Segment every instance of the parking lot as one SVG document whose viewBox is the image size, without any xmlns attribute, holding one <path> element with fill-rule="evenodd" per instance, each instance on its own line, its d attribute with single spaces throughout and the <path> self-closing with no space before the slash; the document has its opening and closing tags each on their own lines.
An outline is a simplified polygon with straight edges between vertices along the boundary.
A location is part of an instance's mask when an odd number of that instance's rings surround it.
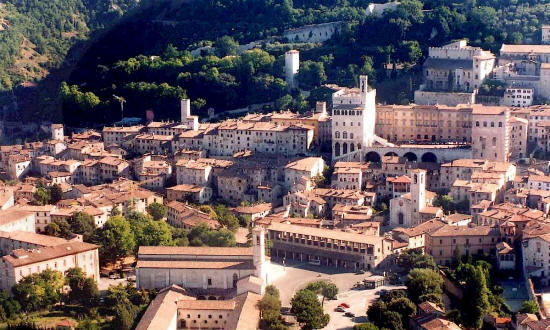
<svg viewBox="0 0 550 330">
<path fill-rule="evenodd" d="M 351 329 L 354 324 L 360 323 L 366 321 L 366 310 L 369 304 L 377 298 L 376 292 L 382 289 L 391 289 L 404 288 L 400 286 L 385 286 L 369 290 L 356 290 L 352 288 L 355 283 L 361 281 L 372 274 L 368 273 L 360 274 L 345 272 L 341 269 L 321 267 L 303 263 L 291 261 L 284 268 L 281 264 L 275 263 L 270 263 L 268 271 L 268 281 L 279 289 L 281 301 L 283 307 L 290 307 L 290 301 L 295 292 L 303 288 L 310 282 L 323 279 L 329 280 L 336 284 L 339 289 L 339 293 L 336 300 L 325 300 L 324 307 L 325 312 L 329 314 L 331 320 L 325 329 Z M 355 314 L 355 318 L 346 317 L 343 312 L 337 312 L 335 307 L 344 302 L 350 305 L 349 311 Z"/>
</svg>

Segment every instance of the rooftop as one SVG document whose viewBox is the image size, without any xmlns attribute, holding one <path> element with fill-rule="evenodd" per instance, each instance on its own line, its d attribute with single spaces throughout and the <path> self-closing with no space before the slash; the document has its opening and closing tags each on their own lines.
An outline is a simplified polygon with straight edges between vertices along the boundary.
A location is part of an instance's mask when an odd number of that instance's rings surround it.
<svg viewBox="0 0 550 330">
<path fill-rule="evenodd" d="M 154 246 L 139 246 L 138 255 L 190 255 L 195 256 L 200 255 L 221 256 L 251 256 L 253 253 L 252 248 L 244 247 L 246 248 L 238 247 L 188 247 Z"/>
<path fill-rule="evenodd" d="M 58 245 L 30 250 L 25 250 L 21 249 L 15 250 L 9 255 L 3 257 L 4 261 L 11 264 L 14 268 L 45 261 L 85 252 L 100 248 L 96 245 L 78 241 L 74 241 Z"/>
</svg>

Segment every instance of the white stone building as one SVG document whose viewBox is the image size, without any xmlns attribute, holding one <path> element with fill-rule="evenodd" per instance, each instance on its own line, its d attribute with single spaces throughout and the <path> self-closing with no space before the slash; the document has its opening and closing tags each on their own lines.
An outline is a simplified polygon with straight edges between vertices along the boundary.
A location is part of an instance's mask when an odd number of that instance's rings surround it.
<svg viewBox="0 0 550 330">
<path fill-rule="evenodd" d="M 426 190 L 426 170 L 411 170 L 412 181 L 410 189 L 410 193 L 405 194 L 399 197 L 390 200 L 390 225 L 393 227 L 413 227 L 429 219 L 443 216 L 442 210 L 438 207 L 431 207 L 435 194 Z"/>
<path fill-rule="evenodd" d="M 24 249 L 13 250 L 9 255 L 3 256 L 0 265 L 0 272 L 4 275 L 0 277 L 0 289 L 5 290 L 9 290 L 24 277 L 47 269 L 56 270 L 64 273 L 69 269 L 75 267 L 81 268 L 86 275 L 97 281 L 99 280 L 99 263 L 98 250 L 99 246 L 87 243 L 75 241 L 63 244 L 30 250 L 22 250 Z"/>
<path fill-rule="evenodd" d="M 221 296 L 226 296 L 237 287 L 237 282 L 241 279 L 251 275 L 258 277 L 266 282 L 264 229 L 258 227 L 253 230 L 252 248 L 230 247 L 153 247 L 143 246 L 139 247 L 136 271 L 137 280 L 136 287 L 146 289 L 159 289 L 175 284 L 187 289 L 196 290 L 206 294 L 216 292 Z"/>
<path fill-rule="evenodd" d="M 332 153 L 333 159 L 360 150 L 364 147 L 368 147 L 373 144 L 375 137 L 375 129 L 376 111 L 375 106 L 376 90 L 369 90 L 368 85 L 368 77 L 361 74 L 359 88 L 347 89 L 349 88 L 341 88 L 332 95 L 333 104 L 332 123 Z"/>
<path fill-rule="evenodd" d="M 512 86 L 506 88 L 504 95 L 501 101 L 501 105 L 505 106 L 522 107 L 528 107 L 532 105 L 534 97 L 534 88 L 524 87 L 516 87 Z"/>
</svg>

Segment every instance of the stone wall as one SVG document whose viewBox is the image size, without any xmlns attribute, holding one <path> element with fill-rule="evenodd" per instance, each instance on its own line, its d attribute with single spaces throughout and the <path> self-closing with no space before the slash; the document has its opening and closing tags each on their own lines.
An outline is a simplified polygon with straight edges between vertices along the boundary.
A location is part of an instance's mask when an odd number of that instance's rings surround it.
<svg viewBox="0 0 550 330">
<path fill-rule="evenodd" d="M 452 106 L 455 106 L 459 104 L 474 104 L 475 100 L 476 92 L 468 93 L 436 92 L 421 90 L 417 90 L 414 94 L 414 100 L 416 104 L 421 105 L 429 105 L 440 104 Z"/>
</svg>

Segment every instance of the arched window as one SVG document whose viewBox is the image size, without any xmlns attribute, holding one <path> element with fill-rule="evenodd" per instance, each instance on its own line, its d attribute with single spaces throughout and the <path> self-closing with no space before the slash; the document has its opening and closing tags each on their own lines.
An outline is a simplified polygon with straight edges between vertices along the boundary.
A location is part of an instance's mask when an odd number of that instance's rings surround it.
<svg viewBox="0 0 550 330">
<path fill-rule="evenodd" d="M 354 152 L 355 150 L 355 145 L 352 143 L 350 143 L 350 152 Z"/>
<path fill-rule="evenodd" d="M 344 142 L 343 145 L 343 149 L 342 154 L 347 154 L 348 152 L 348 147 L 347 143 Z"/>
<path fill-rule="evenodd" d="M 350 139 L 353 139 L 354 138 L 354 134 L 352 133 L 350 133 Z"/>
<path fill-rule="evenodd" d="M 340 132 L 336 131 L 335 134 L 335 138 L 340 138 Z"/>
<path fill-rule="evenodd" d="M 341 153 L 340 152 L 340 145 L 337 141 L 334 146 L 334 153 L 337 158 L 338 155 L 339 157 Z"/>
<path fill-rule="evenodd" d="M 398 217 L 398 222 L 400 225 L 404 224 L 404 214 L 401 212 L 399 212 Z"/>
<path fill-rule="evenodd" d="M 347 139 L 348 135 L 347 137 L 347 132 L 343 132 L 343 138 L 346 139 Z"/>
</svg>

